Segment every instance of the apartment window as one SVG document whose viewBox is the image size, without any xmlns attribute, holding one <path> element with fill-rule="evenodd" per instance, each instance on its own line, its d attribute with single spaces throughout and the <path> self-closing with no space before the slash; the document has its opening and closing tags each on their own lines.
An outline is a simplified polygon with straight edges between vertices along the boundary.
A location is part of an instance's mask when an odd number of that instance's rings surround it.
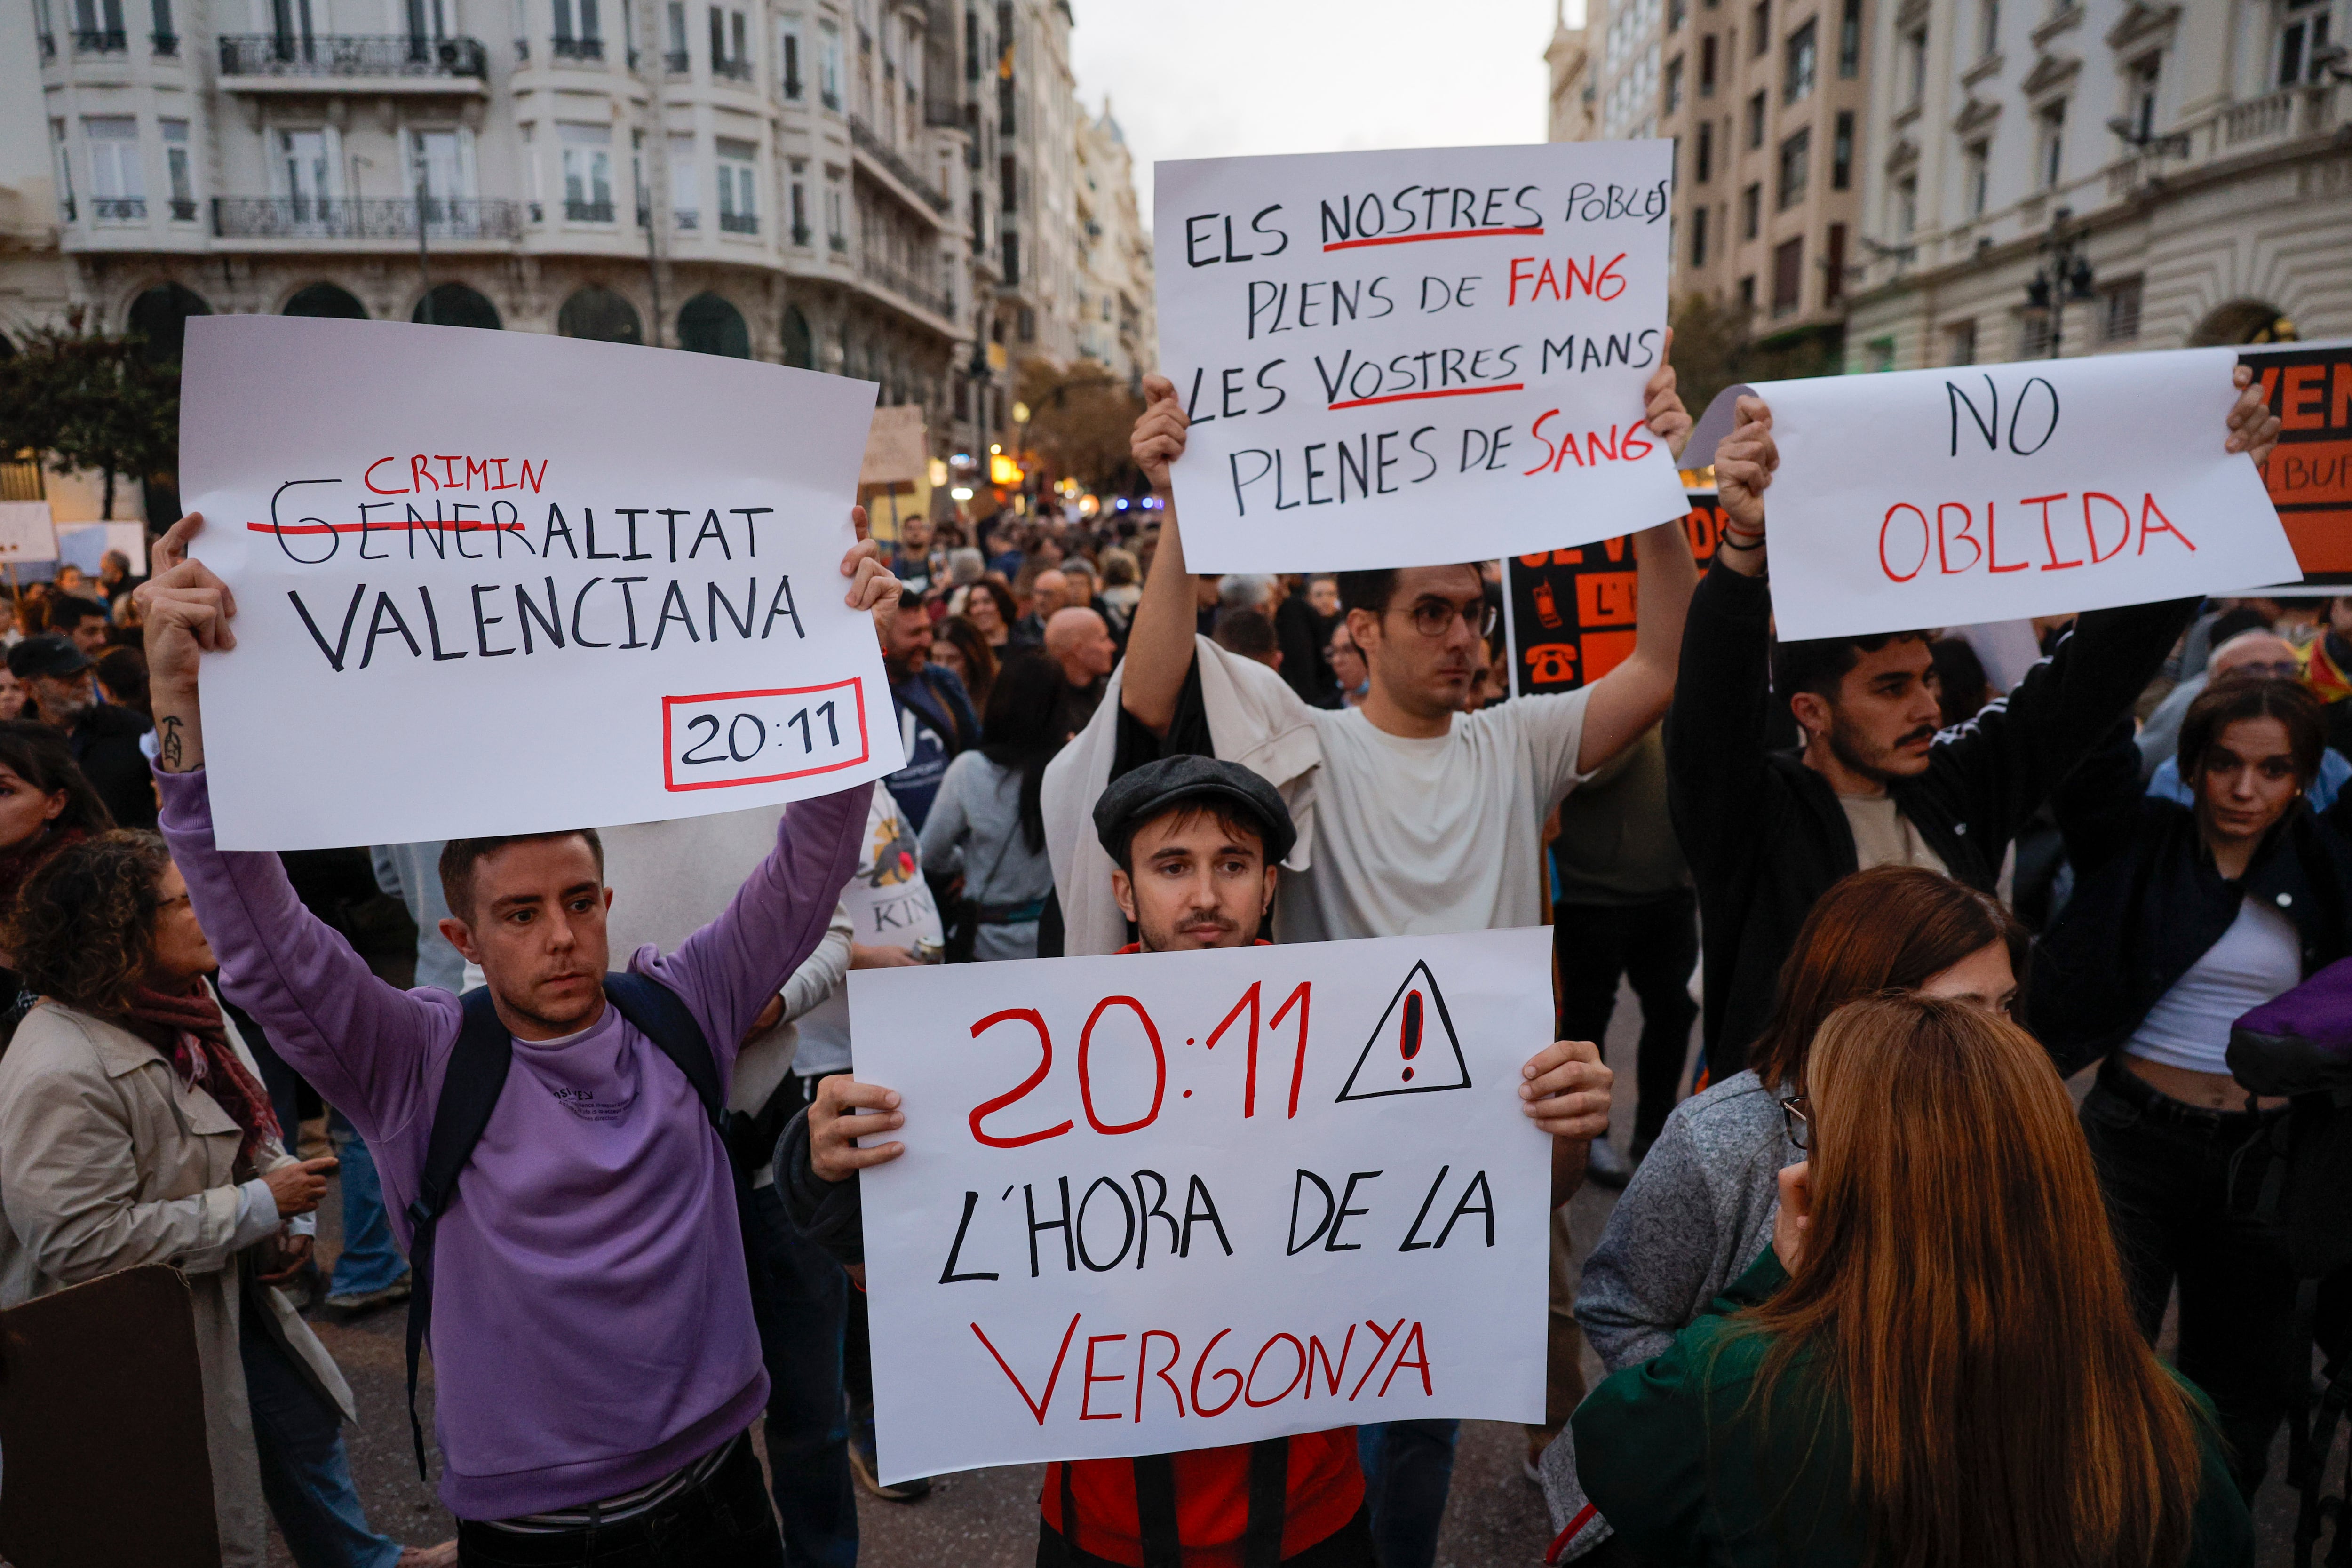
<svg viewBox="0 0 2352 1568">
<path fill-rule="evenodd" d="M 1823 300 L 1824 306 L 1834 306 L 1842 300 L 1846 270 L 1847 226 L 1842 223 L 1833 223 L 1827 226 L 1822 265 L 1824 273 Z"/>
<path fill-rule="evenodd" d="M 690 63 L 686 7 L 682 0 L 668 0 L 666 11 L 667 32 L 666 68 L 670 73 L 683 73 L 688 70 Z"/>
<path fill-rule="evenodd" d="M 708 10 L 711 67 L 714 75 L 734 80 L 748 80 L 752 73 L 749 58 L 745 13 L 740 10 L 727 11 L 713 5 Z"/>
<path fill-rule="evenodd" d="M 1017 162 L 1014 153 L 1005 153 L 1000 156 L 1000 171 L 1001 211 L 1009 214 L 1018 213 L 1017 191 Z"/>
<path fill-rule="evenodd" d="M 77 53 L 117 53 L 127 50 L 127 38 L 121 0 L 74 0 L 75 32 L 74 46 Z"/>
<path fill-rule="evenodd" d="M 175 26 L 171 0 L 152 0 L 151 10 L 152 23 L 151 44 L 154 54 L 159 58 L 177 56 L 179 41 Z"/>
<path fill-rule="evenodd" d="M 1969 366 L 1977 363 L 1977 323 L 1972 320 L 1949 324 L 1944 328 L 1944 365 L 1950 367 Z"/>
<path fill-rule="evenodd" d="M 1814 88 L 1817 60 L 1817 26 L 1815 21 L 1809 20 L 1788 37 L 1784 47 L 1783 103 L 1796 103 L 1809 96 Z"/>
<path fill-rule="evenodd" d="M 835 252 L 846 252 L 847 237 L 843 191 L 837 180 L 828 178 L 826 194 L 828 247 Z"/>
<path fill-rule="evenodd" d="M 554 23 L 553 53 L 558 58 L 600 60 L 604 57 L 598 0 L 552 0 Z M 578 33 L 573 36 L 573 5 L 576 2 L 578 17 Z"/>
<path fill-rule="evenodd" d="M 2065 115 L 2065 100 L 2058 100 L 2042 109 L 2037 117 L 2040 141 L 2037 161 L 2041 187 L 2046 190 L 2056 188 L 2063 177 Z"/>
<path fill-rule="evenodd" d="M 1667 66 L 1664 80 L 1664 112 L 1670 115 L 1679 110 L 1682 106 L 1684 92 L 1684 58 L 1678 55 Z"/>
<path fill-rule="evenodd" d="M 1988 58 L 1999 51 L 2000 0 L 1978 0 L 1978 53 L 1979 58 Z"/>
<path fill-rule="evenodd" d="M 698 229 L 700 192 L 695 139 L 691 134 L 671 134 L 668 144 L 669 185 L 674 225 L 679 230 Z"/>
<path fill-rule="evenodd" d="M 2142 279 L 2133 278 L 2108 285 L 2102 293 L 2101 341 L 2107 342 L 2119 342 L 2136 340 L 2139 336 L 2142 297 Z"/>
<path fill-rule="evenodd" d="M 806 188 L 801 165 L 795 165 L 789 189 L 793 245 L 804 247 L 811 243 L 812 232 L 809 225 Z"/>
<path fill-rule="evenodd" d="M 1770 0 L 1758 0 L 1751 12 L 1751 55 L 1761 56 L 1769 50 L 1770 37 Z"/>
<path fill-rule="evenodd" d="M 1904 35 L 1902 42 L 1902 75 L 1905 95 L 1904 107 L 1916 110 L 1923 105 L 1926 79 L 1927 34 L 1925 27 L 1918 27 Z"/>
<path fill-rule="evenodd" d="M 2279 31 L 2277 86 L 2286 87 L 2326 79 L 2326 63 L 2322 58 L 2329 38 L 2329 14 L 2326 0 L 2288 0 L 2287 19 Z"/>
<path fill-rule="evenodd" d="M 1837 112 L 1833 124 L 1832 188 L 1840 191 L 1851 188 L 1854 142 L 1855 115 L 1851 110 Z"/>
<path fill-rule="evenodd" d="M 787 15 L 780 21 L 778 60 L 782 95 L 789 100 L 799 100 L 803 93 L 801 50 L 802 47 L 802 22 L 798 15 Z"/>
<path fill-rule="evenodd" d="M 610 223 L 614 218 L 612 192 L 612 132 L 610 125 L 562 122 L 557 128 L 562 153 L 564 184 L 565 216 L 568 221 Z"/>
<path fill-rule="evenodd" d="M 1687 0 L 1668 0 L 1666 10 L 1666 19 L 1667 30 L 1670 34 L 1678 31 L 1685 20 L 1687 12 Z"/>
<path fill-rule="evenodd" d="M 757 149 L 753 142 L 719 137 L 715 143 L 719 227 L 724 233 L 757 234 L 755 187 Z"/>
<path fill-rule="evenodd" d="M 820 23 L 819 87 L 823 102 L 827 109 L 837 110 L 841 107 L 840 86 L 842 65 L 842 42 L 837 27 L 830 20 Z"/>
<path fill-rule="evenodd" d="M 1755 274 L 1742 276 L 1738 284 L 1738 298 L 1743 319 L 1751 317 L 1756 308 L 1757 292 Z"/>
<path fill-rule="evenodd" d="M 454 129 L 414 132 L 410 153 L 415 184 L 421 184 L 425 196 L 432 202 L 466 197 L 472 194 L 467 175 L 468 150 L 461 145 L 461 132 Z"/>
<path fill-rule="evenodd" d="M 2160 77 L 2161 55 L 2151 55 L 2131 65 L 2129 75 L 2129 120 L 2134 136 L 2144 142 L 2153 135 L 2157 119 L 2157 103 Z"/>
<path fill-rule="evenodd" d="M 1890 336 L 1870 340 L 1866 345 L 1872 371 L 1878 373 L 1891 372 L 1895 366 L 1895 345 L 1894 338 Z"/>
<path fill-rule="evenodd" d="M 1772 315 L 1779 316 L 1794 312 L 1801 307 L 1802 257 L 1802 237 L 1795 237 L 1782 242 L 1775 247 L 1773 255 L 1773 274 Z"/>
<path fill-rule="evenodd" d="M 1690 265 L 1695 268 L 1705 267 L 1707 259 L 1708 226 L 1709 211 L 1702 205 L 1691 214 Z"/>
<path fill-rule="evenodd" d="M 77 218 L 77 207 L 70 160 L 68 148 L 66 121 L 60 118 L 50 121 L 55 168 L 57 172 L 60 210 L 65 220 L 70 222 Z"/>
<path fill-rule="evenodd" d="M 1969 221 L 1982 217 L 1987 210 L 1989 199 L 1990 143 L 1985 139 L 1969 142 L 1963 149 L 1962 171 L 1964 215 Z"/>
<path fill-rule="evenodd" d="M 2050 311 L 2028 309 L 2021 312 L 2018 318 L 2018 345 L 2017 357 L 2021 359 L 2037 359 L 2049 357 L 2051 346 L 2052 328 Z"/>
<path fill-rule="evenodd" d="M 1916 175 L 1907 175 L 1895 184 L 1891 196 L 1893 208 L 1891 226 L 1899 237 L 1908 237 L 1916 231 L 1917 214 L 1917 180 Z"/>
<path fill-rule="evenodd" d="M 1710 33 L 1703 37 L 1700 44 L 1698 76 L 1698 94 L 1702 97 L 1711 97 L 1716 90 L 1717 71 L 1717 37 Z"/>
<path fill-rule="evenodd" d="M 331 148 L 329 134 L 325 130 L 281 130 L 277 136 L 278 167 L 282 194 L 291 200 L 296 218 L 306 222 L 324 216 L 318 205 L 331 198 L 339 181 L 338 161 Z"/>
<path fill-rule="evenodd" d="M 1741 238 L 1748 240 L 1757 239 L 1760 231 L 1761 183 L 1752 183 L 1744 188 L 1741 194 Z"/>
<path fill-rule="evenodd" d="M 1706 184 L 1711 179 L 1714 153 L 1713 122 L 1709 121 L 1699 123 L 1696 132 L 1695 183 Z"/>
<path fill-rule="evenodd" d="M 1766 120 L 1768 109 L 1768 92 L 1759 89 L 1747 102 L 1746 144 L 1750 150 L 1761 148 L 1764 144 Z"/>
<path fill-rule="evenodd" d="M 145 203 L 136 119 L 124 117 L 86 117 L 83 121 L 91 170 L 95 217 L 100 221 L 129 221 L 145 218 Z"/>
<path fill-rule="evenodd" d="M 1804 200 L 1809 182 L 1810 145 L 1810 128 L 1802 128 L 1782 142 L 1780 149 L 1776 194 L 1776 209 L 1784 211 Z"/>
<path fill-rule="evenodd" d="M 189 145 L 189 124 L 185 120 L 166 119 L 159 121 L 159 130 L 165 152 L 167 178 L 170 189 L 171 216 L 174 221 L 193 221 L 197 216 Z"/>
<path fill-rule="evenodd" d="M 1843 79 L 1858 77 L 1862 53 L 1862 0 L 1843 0 L 1840 21 L 1838 73 Z"/>
<path fill-rule="evenodd" d="M 1008 231 L 1001 236 L 1003 257 L 1002 268 L 1004 285 L 1009 288 L 1018 288 L 1021 281 L 1019 239 L 1018 233 Z"/>
</svg>

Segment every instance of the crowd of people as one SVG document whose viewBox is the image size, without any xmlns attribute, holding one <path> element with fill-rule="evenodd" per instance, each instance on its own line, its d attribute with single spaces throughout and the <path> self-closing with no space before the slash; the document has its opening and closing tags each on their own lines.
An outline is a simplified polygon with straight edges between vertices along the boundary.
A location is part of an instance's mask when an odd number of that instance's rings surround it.
<svg viewBox="0 0 2352 1568">
<path fill-rule="evenodd" d="M 1172 385 L 1153 376 L 1131 447 L 1150 499 L 1087 518 L 909 519 L 843 558 L 845 602 L 873 616 L 907 762 L 887 779 L 782 806 L 666 823 L 375 847 L 356 895 L 331 862 L 219 849 L 212 837 L 198 669 L 236 644 L 234 595 L 188 552 L 196 516 L 156 542 L 153 580 L 26 596 L 0 703 L 0 953 L 15 980 L 0 1079 L 0 1306 L 156 1261 L 191 1279 L 222 1561 L 259 1564 L 271 1519 L 301 1564 L 851 1565 L 859 1553 L 856 1490 L 910 1501 L 929 1483 L 880 1481 L 872 1373 L 864 1298 L 860 1173 L 903 1152 L 901 1095 L 858 1077 L 845 983 L 850 970 L 1552 925 L 1558 1026 L 1509 1090 L 1554 1147 L 1545 1421 L 1526 1435 L 1563 1563 L 2158 1567 L 2252 1563 L 2250 1507 L 2312 1351 L 2352 1356 L 2352 1271 L 2312 1282 L 2277 1200 L 2306 1097 L 2252 1093 L 2232 1074 L 2232 1026 L 2352 953 L 2352 602 L 2180 601 L 2022 625 L 1777 642 L 1769 568 L 1771 410 L 1751 396 L 1717 452 L 1684 454 L 1692 421 L 1663 365 L 1645 389 L 1648 426 L 1685 464 L 1712 463 L 1727 524 L 1705 563 L 1677 521 L 1628 520 L 1640 595 L 1631 653 L 1580 689 L 1511 698 L 1499 563 L 1287 576 L 1192 574 L 1173 501 L 1189 423 Z M 1432 1568 L 1451 1489 L 1457 1422 L 1411 1419 L 1170 1454 L 1049 1465 L 1035 1531 L 1040 1568 Z M 406 1303 L 412 1404 L 425 1354 L 451 1542 L 402 1546 L 365 1519 L 341 1440 L 351 1394 L 298 1306 L 354 1314 Z M 1612 1142 L 1603 1040 L 1623 989 L 1641 1008 L 1633 1124 Z M 2216 447 L 2260 462 L 2280 428 L 2244 374 Z M 1623 1189 L 1591 1256 L 1576 1258 L 1565 1205 L 1585 1181 Z M 350 908 L 371 896 L 405 909 L 415 947 L 389 966 Z M 311 1234 L 333 1176 L 345 1247 L 322 1278 Z M 315 1103 L 332 1144 L 305 1160 L 294 1133 Z"/>
</svg>

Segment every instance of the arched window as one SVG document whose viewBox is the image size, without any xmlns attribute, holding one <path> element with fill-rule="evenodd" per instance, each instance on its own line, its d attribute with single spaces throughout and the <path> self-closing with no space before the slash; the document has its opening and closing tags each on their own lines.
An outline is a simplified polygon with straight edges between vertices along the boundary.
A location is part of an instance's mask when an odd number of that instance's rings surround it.
<svg viewBox="0 0 2352 1568">
<path fill-rule="evenodd" d="M 497 331 L 502 328 L 502 321 L 491 301 L 480 292 L 464 284 L 452 282 L 437 285 L 418 301 L 411 319 L 416 322 Z"/>
<path fill-rule="evenodd" d="M 746 359 L 751 357 L 750 337 L 744 318 L 737 308 L 716 293 L 705 292 L 687 300 L 678 316 L 678 346 L 685 351 Z"/>
<path fill-rule="evenodd" d="M 561 335 L 602 342 L 643 344 L 641 321 L 635 309 L 619 293 L 600 286 L 588 286 L 572 293 L 559 310 L 558 331 Z"/>
<path fill-rule="evenodd" d="M 793 366 L 810 369 L 815 368 L 813 333 L 804 314 L 795 306 L 788 305 L 784 313 L 782 330 L 783 363 Z"/>
<path fill-rule="evenodd" d="M 358 320 L 368 320 L 366 309 L 348 291 L 331 283 L 318 282 L 299 290 L 284 306 L 282 313 L 288 316 Z"/>
<path fill-rule="evenodd" d="M 185 323 L 190 318 L 212 314 L 210 307 L 201 297 L 177 283 L 162 285 L 145 291 L 134 300 L 129 311 L 128 327 L 144 338 L 146 353 L 152 363 L 175 363 L 182 358 Z"/>
</svg>

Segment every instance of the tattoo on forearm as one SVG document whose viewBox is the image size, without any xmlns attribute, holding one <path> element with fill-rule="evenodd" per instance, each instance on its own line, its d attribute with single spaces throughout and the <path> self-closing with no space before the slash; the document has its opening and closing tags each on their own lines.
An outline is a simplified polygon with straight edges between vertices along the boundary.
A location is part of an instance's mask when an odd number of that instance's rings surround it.
<svg viewBox="0 0 2352 1568">
<path fill-rule="evenodd" d="M 167 772 L 181 772 L 184 757 L 183 729 L 184 721 L 179 715 L 165 714 L 158 717 L 157 723 L 160 734 L 159 750 L 161 760 Z"/>
</svg>

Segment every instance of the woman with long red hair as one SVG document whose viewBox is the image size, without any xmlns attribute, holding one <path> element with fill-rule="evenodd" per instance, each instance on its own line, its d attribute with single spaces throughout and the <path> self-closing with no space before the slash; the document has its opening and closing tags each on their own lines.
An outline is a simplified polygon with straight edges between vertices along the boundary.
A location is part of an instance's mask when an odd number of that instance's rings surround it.
<svg viewBox="0 0 2352 1568">
<path fill-rule="evenodd" d="M 1790 1133 L 1807 1159 L 1783 1171 L 1773 1244 L 1667 1351 L 1604 1382 L 1573 1417 L 1580 1479 L 1627 1549 L 1644 1563 L 1950 1568 L 2201 1568 L 2252 1563 L 2252 1531 L 2202 1396 L 2158 1361 L 2137 1330 L 2087 1145 L 2045 1051 L 2018 1026 L 1980 1008 L 1912 994 L 1860 1000 L 1834 1013 L 1811 1043 L 1804 1091 L 1785 1100 Z"/>
</svg>

